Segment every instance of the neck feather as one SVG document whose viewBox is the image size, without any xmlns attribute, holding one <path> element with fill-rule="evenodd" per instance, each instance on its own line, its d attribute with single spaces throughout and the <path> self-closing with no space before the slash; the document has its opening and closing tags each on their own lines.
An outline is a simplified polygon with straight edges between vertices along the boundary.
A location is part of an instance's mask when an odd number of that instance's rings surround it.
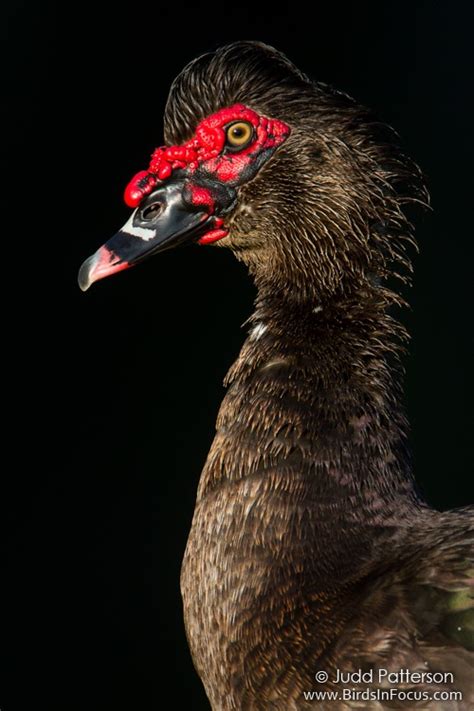
<svg viewBox="0 0 474 711">
<path fill-rule="evenodd" d="M 323 306 L 311 300 L 295 304 L 283 294 L 260 289 L 254 314 L 250 320 L 251 330 L 238 359 L 225 379 L 229 388 L 219 413 L 216 436 L 200 482 L 198 502 L 209 496 L 244 496 L 250 507 L 268 522 L 275 511 L 285 511 L 282 531 L 291 536 L 296 520 L 305 531 L 294 534 L 311 539 L 312 551 L 338 548 L 339 565 L 343 547 L 348 555 L 348 567 L 352 548 L 369 545 L 376 525 L 392 530 L 408 519 L 419 502 L 414 486 L 406 440 L 407 425 L 400 399 L 399 343 L 404 331 L 386 312 L 388 293 L 374 287 Z"/>
<path fill-rule="evenodd" d="M 233 708 L 241 707 L 241 701 L 246 679 L 259 679 L 259 695 L 272 692 L 291 668 L 311 670 L 329 665 L 316 662 L 330 652 L 332 640 L 358 610 L 366 581 L 387 565 L 387 553 L 403 540 L 421 503 L 415 492 L 406 444 L 406 424 L 400 401 L 396 338 L 399 330 L 386 314 L 383 294 L 374 289 L 324 306 L 313 301 L 295 303 L 282 292 L 260 290 L 249 334 L 238 359 L 227 376 L 228 389 L 218 417 L 216 435 L 201 477 L 193 521 L 183 566 L 182 587 L 188 634 L 193 653 L 211 699 L 218 705 L 222 688 L 228 688 L 229 698 L 240 692 Z M 215 661 L 223 658 L 236 660 L 230 678 Z"/>
</svg>

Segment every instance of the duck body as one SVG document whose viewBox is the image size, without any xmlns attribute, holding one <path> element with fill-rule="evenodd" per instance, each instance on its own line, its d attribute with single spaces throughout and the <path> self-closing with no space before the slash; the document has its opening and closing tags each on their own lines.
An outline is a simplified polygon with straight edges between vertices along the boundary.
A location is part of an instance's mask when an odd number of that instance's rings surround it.
<svg viewBox="0 0 474 711">
<path fill-rule="evenodd" d="M 315 701 L 303 693 L 327 689 L 342 692 L 343 685 L 329 682 L 342 673 L 373 670 L 377 689 L 378 670 L 452 671 L 456 683 L 442 685 L 399 683 L 400 689 L 424 692 L 471 687 L 473 653 L 461 647 L 469 632 L 461 629 L 452 639 L 438 631 L 462 626 L 466 613 L 462 603 L 470 584 L 466 561 L 472 553 L 472 510 L 441 514 L 431 509 L 418 497 L 411 475 L 406 440 L 406 424 L 382 353 L 372 346 L 382 323 L 365 319 L 367 309 L 344 303 L 323 310 L 312 304 L 297 306 L 262 302 L 252 320 L 253 327 L 238 360 L 228 375 L 229 389 L 219 413 L 216 435 L 200 481 L 195 513 L 183 565 L 181 582 L 189 644 L 213 709 L 297 709 L 314 707 Z M 353 699 L 318 704 L 317 709 L 361 708 Z M 469 709 L 470 698 L 465 706 L 431 704 L 430 709 Z M 329 683 L 317 684 L 315 674 L 322 670 L 328 674 Z M 361 707 L 369 709 L 391 708 L 376 700 Z M 351 684 L 344 687 L 364 690 L 368 683 Z M 444 658 L 447 639 L 453 648 Z"/>
<path fill-rule="evenodd" d="M 165 147 L 155 150 L 148 170 L 138 173 L 126 189 L 125 200 L 136 210 L 121 231 L 84 263 L 79 276 L 81 287 L 186 240 L 230 248 L 249 270 L 257 289 L 256 307 L 242 351 L 226 377 L 227 390 L 217 420 L 216 434 L 202 473 L 181 578 L 185 623 L 192 657 L 214 711 L 286 711 L 314 708 L 330 711 L 408 709 L 463 711 L 474 708 L 473 508 L 441 513 L 431 509 L 419 494 L 413 478 L 402 399 L 401 359 L 406 333 L 394 316 L 404 301 L 395 285 L 410 275 L 409 247 L 415 241 L 404 206 L 428 199 L 417 166 L 401 152 L 393 133 L 347 95 L 309 79 L 276 50 L 257 42 L 238 42 L 197 58 L 186 67 L 172 85 L 164 116 Z"/>
</svg>

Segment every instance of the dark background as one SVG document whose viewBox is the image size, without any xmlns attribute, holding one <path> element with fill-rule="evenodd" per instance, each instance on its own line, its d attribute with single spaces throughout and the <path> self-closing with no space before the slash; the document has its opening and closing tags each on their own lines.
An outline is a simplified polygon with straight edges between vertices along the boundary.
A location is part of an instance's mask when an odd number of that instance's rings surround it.
<svg viewBox="0 0 474 711">
<path fill-rule="evenodd" d="M 5 466 L 2 473 L 2 521 L 3 525 L 0 708 L 4 711 L 31 710 L 146 711 L 159 707 L 166 688 L 175 708 L 209 708 L 186 648 L 179 591 L 179 570 L 191 519 L 199 474 L 212 438 L 216 412 L 223 393 L 221 382 L 244 337 L 240 327 L 251 311 L 254 292 L 243 268 L 224 250 L 192 248 L 169 253 L 81 293 L 75 284 L 78 265 L 124 222 L 128 213 L 120 196 L 130 176 L 147 165 L 149 152 L 162 142 L 162 113 L 170 82 L 189 59 L 232 39 L 261 39 L 277 46 L 313 77 L 336 85 L 376 109 L 380 117 L 397 128 L 406 147 L 427 174 L 435 213 L 419 216 L 417 233 L 421 248 L 405 321 L 413 336 L 405 383 L 417 477 L 430 502 L 442 509 L 470 503 L 472 386 L 468 357 L 471 344 L 472 230 L 472 13 L 465 2 L 401 2 L 314 3 L 311 16 L 294 2 L 277 11 L 268 2 L 201 4 L 199 9 L 172 2 L 128 3 L 125 9 L 101 4 L 60 6 L 21 2 L 9 5 L 2 25 L 4 117 L 11 120 L 3 132 L 4 174 L 13 193 L 2 212 L 12 223 L 4 235 L 2 275 L 4 351 L 3 394 Z"/>
</svg>

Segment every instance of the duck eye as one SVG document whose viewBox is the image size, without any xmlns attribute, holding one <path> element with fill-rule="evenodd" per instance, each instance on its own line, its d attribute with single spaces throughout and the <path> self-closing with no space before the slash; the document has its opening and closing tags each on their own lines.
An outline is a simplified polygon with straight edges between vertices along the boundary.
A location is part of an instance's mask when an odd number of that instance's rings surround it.
<svg viewBox="0 0 474 711">
<path fill-rule="evenodd" d="M 226 129 L 226 145 L 232 149 L 244 149 L 250 142 L 253 139 L 254 133 L 252 124 L 242 121 L 241 121 L 230 124 Z"/>
</svg>

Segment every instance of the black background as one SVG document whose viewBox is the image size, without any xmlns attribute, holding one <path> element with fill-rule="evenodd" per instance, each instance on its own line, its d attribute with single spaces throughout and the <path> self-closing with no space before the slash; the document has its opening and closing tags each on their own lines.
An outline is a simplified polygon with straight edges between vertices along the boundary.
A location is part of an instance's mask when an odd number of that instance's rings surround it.
<svg viewBox="0 0 474 711">
<path fill-rule="evenodd" d="M 467 377 L 471 341 L 472 229 L 472 13 L 467 2 L 401 2 L 313 3 L 312 12 L 293 2 L 278 11 L 268 2 L 201 4 L 199 9 L 176 2 L 127 3 L 127 7 L 10 3 L 3 26 L 4 115 L 10 124 L 3 132 L 4 174 L 13 193 L 2 211 L 12 222 L 3 237 L 3 288 L 4 374 L 5 460 L 2 501 L 3 535 L 0 708 L 4 711 L 31 709 L 146 711 L 160 706 L 166 688 L 175 708 L 206 709 L 208 705 L 188 654 L 183 626 L 178 577 L 199 476 L 211 439 L 225 372 L 238 351 L 244 335 L 239 327 L 251 311 L 254 292 L 244 270 L 225 250 L 194 248 L 169 253 L 81 293 L 75 284 L 78 266 L 126 220 L 128 212 L 121 200 L 124 185 L 136 171 L 147 166 L 149 152 L 162 142 L 162 113 L 170 82 L 190 58 L 231 40 L 254 38 L 276 45 L 312 77 L 334 84 L 376 109 L 380 117 L 397 128 L 406 147 L 427 174 L 434 211 L 417 219 L 421 256 L 417 257 L 411 310 L 403 315 L 413 337 L 405 384 L 417 478 L 431 503 L 442 509 L 470 503 L 472 386 Z"/>
</svg>

